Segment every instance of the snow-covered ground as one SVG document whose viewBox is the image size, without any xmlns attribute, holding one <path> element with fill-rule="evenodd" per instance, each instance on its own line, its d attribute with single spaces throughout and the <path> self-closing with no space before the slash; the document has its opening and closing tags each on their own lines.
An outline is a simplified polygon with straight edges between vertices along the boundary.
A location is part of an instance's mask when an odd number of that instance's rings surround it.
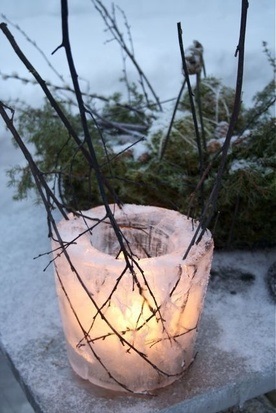
<svg viewBox="0 0 276 413">
<path fill-rule="evenodd" d="M 54 294 L 54 284 L 51 268 L 44 274 L 43 269 L 48 262 L 48 256 L 33 262 L 33 257 L 50 250 L 47 235 L 46 217 L 43 208 L 35 205 L 32 199 L 21 202 L 12 202 L 13 188 L 8 188 L 5 170 L 18 163 L 25 162 L 23 157 L 12 145 L 11 140 L 0 120 L 0 221 L 2 233 L 0 238 L 1 262 L 0 338 L 13 355 L 21 359 L 35 371 L 30 353 L 25 353 L 25 345 L 30 340 L 31 346 L 61 328 L 56 317 L 57 307 Z M 236 66 L 234 55 L 238 40 L 240 4 L 239 0 L 169 0 L 141 0 L 137 1 L 117 0 L 118 4 L 125 10 L 131 24 L 137 59 L 164 100 L 176 96 L 181 80 L 180 62 L 176 31 L 176 23 L 181 20 L 186 47 L 195 39 L 202 42 L 205 48 L 205 59 L 208 74 L 219 76 L 230 86 L 234 86 Z M 107 95 L 120 87 L 118 79 L 121 75 L 121 60 L 118 48 L 114 43 L 103 44 L 108 35 L 103 32 L 104 27 L 101 19 L 95 11 L 90 1 L 71 0 L 71 30 L 73 50 L 79 74 L 90 81 L 91 90 Z M 248 364 L 255 360 L 255 354 L 260 355 L 254 368 L 259 369 L 263 346 L 273 343 L 272 303 L 267 307 L 262 305 L 263 295 L 259 296 L 260 308 L 255 305 L 255 297 L 249 288 L 245 298 L 242 294 L 224 294 L 216 307 L 211 307 L 209 315 L 214 316 L 219 330 L 224 332 L 229 324 L 229 329 L 216 344 L 222 350 L 245 358 Z M 28 33 L 44 51 L 55 67 L 68 78 L 63 51 L 51 56 L 52 52 L 60 42 L 59 2 L 53 0 L 41 2 L 34 0 L 1 0 L 1 12 Z M 246 48 L 244 95 L 246 102 L 271 79 L 272 72 L 262 51 L 262 41 L 266 40 L 274 51 L 274 12 L 275 2 L 271 0 L 250 0 Z M 263 276 L 274 259 L 273 252 L 265 252 L 260 263 L 253 253 L 246 253 L 239 261 L 235 254 L 224 262 L 225 265 L 239 267 L 258 276 Z M 0 81 L 0 99 L 19 98 L 33 104 L 39 104 L 42 96 L 38 89 L 13 81 Z M 16 72 L 24 77 L 30 75 L 17 59 L 0 31 L 0 70 L 4 73 Z M 12 29 L 21 46 L 45 79 L 57 80 L 43 60 L 23 38 Z M 247 324 L 248 339 L 240 343 L 235 323 L 241 316 L 242 324 L 238 329 L 243 332 L 247 318 L 244 314 L 251 307 L 256 322 L 252 333 Z M 227 318 L 229 307 L 225 301 L 232 297 L 231 308 L 235 312 L 229 323 Z M 264 329 L 260 321 L 260 315 L 267 320 L 270 330 Z M 265 292 L 265 285 L 262 278 L 258 278 L 256 288 L 261 284 L 261 291 Z M 256 338 L 257 348 L 255 353 L 250 342 L 252 337 Z M 42 377 L 38 371 L 35 383 L 39 385 Z M 45 395 L 46 379 L 40 386 Z M 46 326 L 40 321 L 45 319 L 45 310 L 48 316 Z M 55 304 L 47 307 L 41 304 L 50 301 Z M 238 312 L 240 303 L 244 311 Z M 26 327 L 28 334 L 21 334 Z M 264 342 L 268 330 L 270 335 Z M 211 289 L 206 304 L 212 294 Z M 218 366 L 218 375 L 222 375 Z M 215 259 L 220 261 L 220 255 Z"/>
<path fill-rule="evenodd" d="M 189 46 L 195 38 L 204 45 L 207 74 L 220 77 L 228 85 L 234 87 L 237 61 L 234 55 L 238 43 L 241 0 L 172 0 L 142 0 L 136 1 L 118 0 L 114 2 L 124 10 L 131 28 L 136 57 L 162 100 L 176 96 L 182 79 L 179 49 L 177 38 L 177 21 L 182 23 L 184 47 Z M 107 95 L 121 88 L 119 80 L 122 74 L 122 59 L 118 45 L 114 42 L 107 42 L 111 36 L 104 31 L 104 23 L 90 0 L 83 1 L 69 0 L 71 42 L 79 75 L 89 82 L 91 91 Z M 45 2 L 34 0 L 14 1 L 2 0 L 0 11 L 27 33 L 44 52 L 56 69 L 64 75 L 66 81 L 70 82 L 63 49 L 51 56 L 51 52 L 61 43 L 60 2 L 52 0 Z M 267 41 L 271 51 L 275 50 L 275 0 L 249 0 L 246 48 L 244 92 L 244 101 L 248 104 L 256 91 L 260 90 L 272 77 L 272 70 L 263 51 L 262 42 Z M 1 99 L 19 98 L 35 104 L 41 101 L 41 92 L 36 88 L 24 85 L 17 81 L 8 82 L 0 80 Z M 0 33 L 0 69 L 2 73 L 15 73 L 28 77 L 28 73 L 16 56 L 2 33 Z M 10 27 L 20 45 L 37 69 L 45 79 L 57 82 L 57 78 L 34 49 L 14 28 Z M 135 73 L 129 63 L 128 68 L 130 75 Z M 111 4 L 109 0 L 103 2 L 107 7 Z M 83 87 L 88 87 L 84 81 Z"/>
<path fill-rule="evenodd" d="M 9 354 L 23 382 L 41 404 L 42 410 L 52 412 L 92 412 L 137 412 L 161 411 L 161 407 L 181 402 L 185 399 L 192 405 L 184 411 L 205 413 L 206 405 L 213 406 L 213 412 L 233 404 L 242 403 L 247 399 L 271 390 L 274 383 L 274 370 L 271 361 L 275 356 L 275 325 L 273 300 L 269 297 L 265 276 L 268 268 L 275 259 L 275 250 L 222 253 L 215 254 L 213 268 L 218 272 L 209 285 L 200 336 L 198 341 L 199 351 L 195 363 L 183 381 L 161 392 L 159 396 L 145 400 L 141 398 L 124 399 L 96 392 L 83 382 L 78 381 L 69 367 L 60 323 L 52 268 L 42 272 L 50 260 L 47 255 L 33 261 L 34 257 L 49 251 L 50 247 L 47 237 L 46 217 L 42 207 L 34 205 L 32 198 L 19 202 L 12 202 L 13 189 L 6 187 L 5 169 L 17 162 L 21 162 L 20 152 L 14 151 L 10 139 L 1 140 L 0 163 L 0 186 L 1 190 L 0 205 L 0 224 L 2 233 L 0 239 L 1 261 L 0 284 L 0 340 L 4 350 Z"/>
<path fill-rule="evenodd" d="M 238 43 L 241 0 L 196 0 L 192 1 L 184 0 L 140 0 L 136 2 L 118 0 L 114 2 L 124 11 L 130 24 L 136 58 L 162 101 L 176 97 L 182 80 L 180 56 L 177 35 L 177 22 L 181 22 L 185 49 L 196 39 L 204 45 L 204 56 L 207 74 L 219 77 L 229 86 L 235 87 L 237 60 L 234 55 Z M 70 28 L 72 48 L 78 73 L 81 79 L 86 79 L 80 82 L 83 89 L 107 96 L 118 90 L 125 92 L 124 85 L 118 80 L 122 75 L 122 58 L 119 46 L 114 42 L 109 42 L 110 34 L 105 31 L 104 22 L 90 0 L 83 1 L 69 0 Z M 64 81 L 70 85 L 70 78 L 63 49 L 51 56 L 52 51 L 61 43 L 60 2 L 56 1 L 39 2 L 35 0 L 26 0 L 22 2 L 2 0 L 0 13 L 19 26 L 41 49 L 55 69 L 64 76 Z M 250 0 L 249 5 L 246 44 L 243 101 L 249 105 L 253 96 L 269 82 L 273 74 L 263 50 L 262 42 L 266 40 L 273 53 L 275 46 L 275 0 Z M 18 99 L 33 105 L 40 105 L 43 95 L 39 87 L 23 83 L 17 80 L 3 80 L 0 75 L 0 100 Z M 16 40 L 28 58 L 44 79 L 58 85 L 60 81 L 39 53 L 21 33 L 9 24 L 10 29 L 14 35 Z M 4 35 L 0 30 L 0 74 L 17 74 L 21 77 L 31 79 L 31 76 L 13 51 Z M 169 102 L 164 107 L 163 115 L 155 123 L 154 128 L 167 127 L 173 103 Z M 0 118 L 0 144 L 3 151 L 2 140 L 7 138 L 3 122 Z M 129 61 L 127 68 L 130 78 L 137 81 L 137 74 Z M 116 9 L 120 26 L 127 42 L 127 36 L 120 12 Z M 135 151 L 145 148 L 142 144 L 135 147 Z M 112 2 L 108 0 L 103 3 L 109 8 Z"/>
<path fill-rule="evenodd" d="M 184 46 L 188 47 L 195 38 L 204 45 L 204 53 L 207 73 L 220 77 L 229 85 L 234 87 L 237 61 L 234 55 L 238 43 L 241 0 L 196 0 L 192 1 L 184 0 L 140 0 L 136 2 L 125 0 L 117 0 L 116 3 L 125 13 L 131 28 L 136 57 L 161 98 L 165 100 L 176 96 L 182 80 L 180 57 L 176 28 L 178 20 L 182 23 Z M 119 46 L 114 42 L 106 42 L 111 36 L 104 31 L 104 22 L 90 0 L 83 1 L 69 0 L 70 28 L 72 47 L 79 76 L 89 81 L 91 91 L 107 95 L 123 87 L 118 80 L 122 74 L 122 60 Z M 58 1 L 39 2 L 35 0 L 26 0 L 22 2 L 2 0 L 0 12 L 27 33 L 43 51 L 52 64 L 64 76 L 66 83 L 70 81 L 63 49 L 52 55 L 50 54 L 61 42 L 60 5 Z M 267 41 L 270 48 L 274 51 L 275 41 L 275 0 L 249 0 L 246 46 L 244 85 L 244 99 L 248 104 L 252 96 L 272 78 L 272 70 L 263 52 L 262 41 Z M 0 76 L 0 100 L 19 99 L 35 105 L 41 103 L 42 93 L 39 88 L 14 80 L 3 80 Z M 18 163 L 25 163 L 23 155 L 11 145 L 9 134 L 4 130 L 4 123 L 0 118 L 1 185 L 1 194 L 0 207 L 5 202 L 6 180 L 3 172 Z M 57 77 L 34 47 L 13 26 L 8 26 L 27 56 L 45 80 L 50 80 L 55 83 L 59 82 Z M 31 78 L 30 74 L 16 56 L 3 33 L 0 30 L 0 72 L 6 74 L 17 73 L 21 76 Z M 129 73 L 135 74 L 132 65 L 128 64 Z M 103 3 L 109 7 L 112 3 L 108 0 Z M 124 29 L 123 21 L 119 19 L 122 29 Z M 82 81 L 82 85 L 85 89 L 88 85 Z M 170 115 L 169 105 L 166 112 Z M 166 113 L 162 121 L 166 122 Z"/>
</svg>

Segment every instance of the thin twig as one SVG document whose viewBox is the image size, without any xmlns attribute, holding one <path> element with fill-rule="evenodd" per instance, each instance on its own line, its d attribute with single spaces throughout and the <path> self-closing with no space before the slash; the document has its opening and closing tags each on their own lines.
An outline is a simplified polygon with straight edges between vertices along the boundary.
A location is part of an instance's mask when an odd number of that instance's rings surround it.
<svg viewBox="0 0 276 413">
<path fill-rule="evenodd" d="M 10 131 L 25 157 L 28 162 L 34 178 L 36 183 L 36 186 L 43 201 L 45 205 L 47 212 L 47 216 L 49 216 L 49 203 L 46 199 L 43 189 L 45 190 L 45 192 L 53 201 L 58 208 L 64 218 L 64 219 L 68 219 L 64 207 L 60 203 L 53 192 L 50 189 L 48 185 L 43 176 L 43 173 L 39 170 L 30 153 L 28 149 L 20 137 L 13 123 L 13 113 L 11 118 L 7 115 L 6 109 L 12 111 L 12 109 L 8 107 L 2 102 L 0 100 L 0 113 L 7 127 Z"/>
<path fill-rule="evenodd" d="M 41 55 L 49 67 L 63 83 L 64 81 L 64 79 L 62 75 L 56 70 L 47 57 L 43 51 L 37 44 L 37 43 L 30 38 L 22 29 L 21 27 L 11 21 L 3 14 L 1 14 L 1 17 L 10 25 L 18 30 L 25 38 Z"/>
<path fill-rule="evenodd" d="M 238 63 L 235 98 L 233 110 L 224 144 L 222 150 L 221 160 L 211 193 L 205 205 L 205 207 L 200 219 L 199 224 L 189 245 L 183 257 L 184 260 L 187 257 L 190 250 L 194 244 L 199 242 L 204 234 L 216 211 L 218 197 L 222 182 L 222 178 L 226 163 L 228 151 L 230 146 L 231 139 L 233 135 L 234 129 L 238 119 L 240 111 L 243 79 L 244 61 L 245 39 L 247 16 L 247 12 L 249 5 L 248 0 L 242 0 L 241 13 L 240 32 L 238 45 L 235 54 L 235 58 L 238 54 Z"/>
<path fill-rule="evenodd" d="M 185 86 L 186 82 L 186 79 L 185 79 L 182 84 L 176 100 L 171 118 L 167 133 L 163 142 L 162 143 L 162 147 L 160 155 L 160 159 L 161 161 L 164 155 L 170 138 L 171 132 L 175 118 L 179 105 Z"/>
<path fill-rule="evenodd" d="M 204 163 L 202 147 L 196 112 L 193 96 L 193 93 L 189 77 L 189 74 L 186 62 L 182 36 L 182 31 L 181 24 L 179 21 L 177 24 L 178 38 L 181 57 L 183 70 L 187 84 L 189 98 L 191 110 L 194 126 L 198 153 L 199 163 L 199 174 L 201 178 L 204 171 Z M 203 210 L 204 203 L 203 188 L 201 185 L 200 200 L 201 206 Z"/>
<path fill-rule="evenodd" d="M 104 5 L 102 1 L 98 0 L 91 0 L 95 7 L 102 17 L 105 23 L 107 28 L 111 33 L 114 38 L 125 52 L 130 59 L 137 71 L 140 78 L 140 83 L 145 97 L 149 106 L 150 104 L 145 87 L 145 84 L 150 91 L 160 111 L 162 111 L 162 107 L 159 99 L 153 87 L 142 69 L 135 58 L 133 51 L 133 46 L 131 43 L 131 49 L 127 46 L 124 39 L 122 34 L 119 29 L 115 18 L 112 16 Z"/>
</svg>

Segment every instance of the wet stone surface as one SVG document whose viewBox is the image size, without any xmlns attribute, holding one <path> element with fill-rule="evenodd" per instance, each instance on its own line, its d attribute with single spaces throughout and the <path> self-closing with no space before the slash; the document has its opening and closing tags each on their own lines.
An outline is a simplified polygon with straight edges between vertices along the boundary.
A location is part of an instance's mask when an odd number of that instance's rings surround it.
<svg viewBox="0 0 276 413">
<path fill-rule="evenodd" d="M 269 400 L 266 396 L 261 396 L 250 400 L 246 402 L 241 406 L 235 406 L 231 408 L 229 408 L 218 413 L 274 413 L 276 412 L 276 408 Z"/>
<path fill-rule="evenodd" d="M 211 272 L 210 285 L 209 283 L 210 288 L 215 289 L 223 290 L 230 293 L 234 295 L 238 293 L 246 292 L 254 283 L 255 279 L 255 275 L 250 272 L 232 268 L 227 266 L 228 267 L 221 267 L 216 269 L 212 269 Z"/>
<path fill-rule="evenodd" d="M 276 260 L 269 268 L 267 272 L 267 282 L 269 291 L 274 300 L 276 301 Z"/>
</svg>

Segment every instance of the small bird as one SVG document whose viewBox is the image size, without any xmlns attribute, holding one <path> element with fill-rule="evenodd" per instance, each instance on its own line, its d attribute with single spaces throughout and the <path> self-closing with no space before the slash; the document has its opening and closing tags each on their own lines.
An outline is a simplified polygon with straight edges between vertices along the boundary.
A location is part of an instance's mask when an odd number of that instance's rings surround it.
<svg viewBox="0 0 276 413">
<path fill-rule="evenodd" d="M 185 58 L 188 71 L 188 74 L 191 75 L 200 73 L 202 69 L 205 71 L 204 67 L 203 54 L 204 49 L 203 48 L 202 44 L 196 40 L 194 40 L 192 45 L 188 47 L 185 51 Z"/>
</svg>

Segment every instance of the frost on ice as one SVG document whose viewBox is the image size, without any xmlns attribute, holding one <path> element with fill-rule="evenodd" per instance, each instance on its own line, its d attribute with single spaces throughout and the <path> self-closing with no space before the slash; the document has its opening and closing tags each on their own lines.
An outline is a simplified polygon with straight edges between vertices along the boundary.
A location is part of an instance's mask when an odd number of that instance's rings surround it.
<svg viewBox="0 0 276 413">
<path fill-rule="evenodd" d="M 209 275 L 213 248 L 211 235 L 207 231 L 200 243 L 192 248 L 186 260 L 182 259 L 196 228 L 195 223 L 179 213 L 161 208 L 131 205 L 125 205 L 123 209 L 115 208 L 115 217 L 124 237 L 126 249 L 130 253 L 130 261 L 132 268 L 127 267 L 124 257 L 120 252 L 120 246 L 103 207 L 98 207 L 84 212 L 85 217 L 75 217 L 70 213 L 68 221 L 63 220 L 59 225 L 59 231 L 64 242 L 75 241 L 67 245 L 66 250 L 70 257 L 71 266 L 63 253 L 56 258 L 56 282 L 70 362 L 75 371 L 82 377 L 100 386 L 116 390 L 123 390 L 135 392 L 146 392 L 169 384 L 180 377 L 193 360 L 196 335 Z"/>
</svg>

